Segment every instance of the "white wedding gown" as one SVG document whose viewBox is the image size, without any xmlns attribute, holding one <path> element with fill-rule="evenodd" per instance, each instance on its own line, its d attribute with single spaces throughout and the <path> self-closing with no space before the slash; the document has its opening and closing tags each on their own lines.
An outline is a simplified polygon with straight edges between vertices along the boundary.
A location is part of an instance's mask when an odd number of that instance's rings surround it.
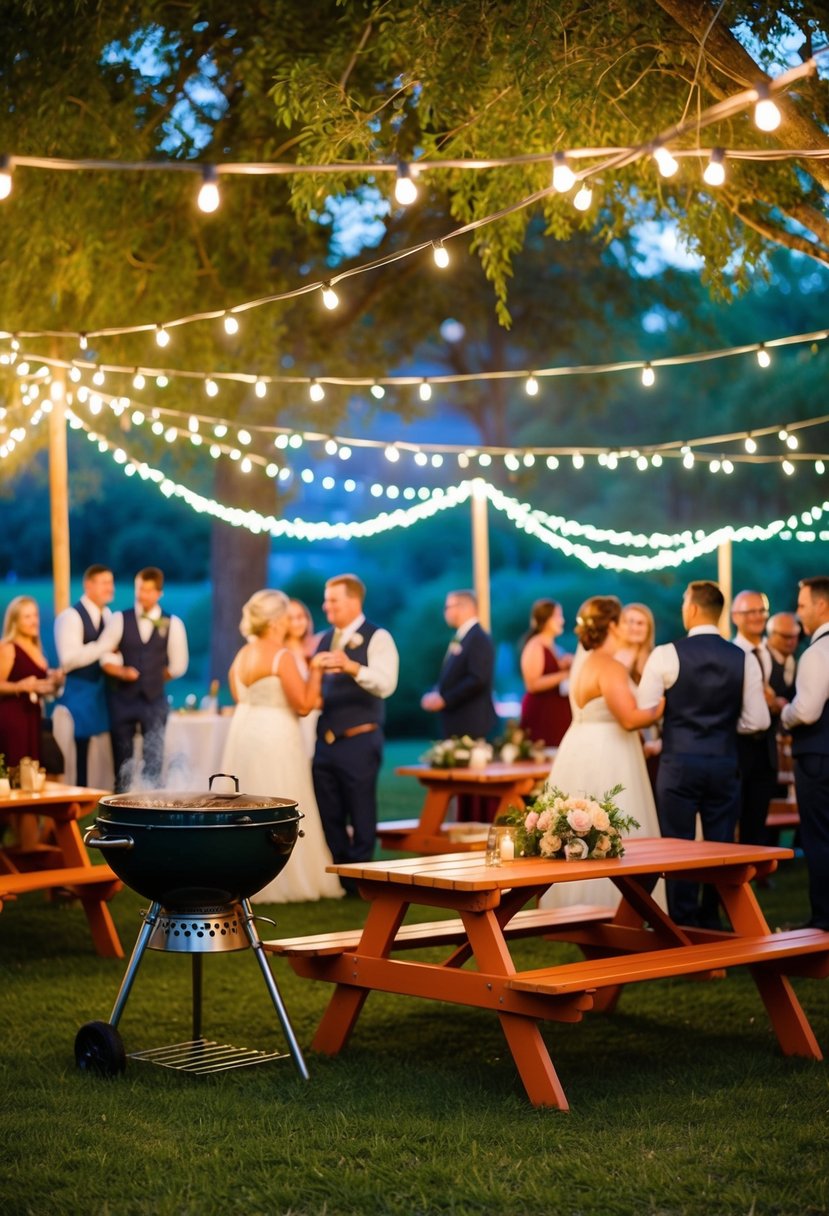
<svg viewBox="0 0 829 1216">
<path fill-rule="evenodd" d="M 549 782 L 571 796 L 589 795 L 601 799 L 605 793 L 618 784 L 624 787 L 614 800 L 622 812 L 633 816 L 641 824 L 624 838 L 660 836 L 657 813 L 639 732 L 623 729 L 601 696 L 578 708 L 571 694 L 572 723 L 563 738 L 553 762 Z M 608 878 L 556 884 L 540 899 L 541 906 L 555 908 L 587 903 L 616 907 L 620 900 L 620 892 Z M 665 907 L 664 883 L 660 878 L 654 894 L 660 906 Z"/>
<path fill-rule="evenodd" d="M 252 898 L 253 903 L 287 903 L 342 897 L 344 891 L 336 875 L 325 873 L 332 860 L 325 840 L 313 787 L 310 763 L 301 735 L 298 716 L 288 704 L 279 675 L 275 674 L 257 680 L 249 686 L 238 683 L 239 699 L 234 711 L 224 752 L 222 770 L 239 777 L 241 791 L 245 793 L 293 799 L 304 817 L 299 824 L 304 836 L 298 838 L 290 858 L 280 874 Z M 278 668 L 282 650 L 274 658 L 274 669 Z"/>
</svg>

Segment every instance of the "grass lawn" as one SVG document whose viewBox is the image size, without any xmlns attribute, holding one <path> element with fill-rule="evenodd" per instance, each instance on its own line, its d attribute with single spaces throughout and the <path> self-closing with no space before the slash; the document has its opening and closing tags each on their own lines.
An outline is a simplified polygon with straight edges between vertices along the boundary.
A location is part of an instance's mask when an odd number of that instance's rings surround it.
<svg viewBox="0 0 829 1216">
<path fill-rule="evenodd" d="M 310 1084 L 300 1081 L 290 1061 L 208 1078 L 194 1078 L 129 1061 L 126 1076 L 112 1082 L 76 1073 L 71 1053 L 75 1031 L 86 1020 L 108 1018 L 126 964 L 94 955 L 82 911 L 32 895 L 7 905 L 0 914 L 0 1144 L 0 1213 L 4 1216 L 337 1216 L 341 1214 L 608 1214 L 788 1216 L 829 1211 L 829 1076 L 826 1065 L 781 1057 L 750 975 L 739 969 L 720 982 L 665 981 L 629 988 L 614 1016 L 587 1015 L 582 1025 L 546 1025 L 543 1030 L 573 1107 L 568 1115 L 529 1107 L 495 1018 L 483 1011 L 372 994 L 347 1050 L 338 1058 L 317 1057 L 306 1051 L 330 994 L 330 987 L 301 980 L 279 959 L 273 967 L 310 1070 Z M 266 1049 L 282 1047 L 278 1024 L 251 951 L 205 959 L 205 1033 L 226 1042 Z M 148 951 L 120 1025 L 128 1052 L 189 1037 L 189 966 L 186 959 Z M 355 899 L 269 908 L 279 927 L 261 926 L 264 936 L 297 934 L 361 924 L 365 907 Z M 393 766 L 416 759 L 423 743 L 389 744 L 381 790 L 382 817 L 413 815 L 421 799 L 417 785 L 392 777 Z M 803 918 L 806 912 L 804 865 L 794 860 L 778 874 L 776 888 L 759 893 L 771 924 Z M 829 1050 L 829 983 L 808 979 L 794 983 L 822 1046 Z M 127 951 L 136 939 L 144 900 L 125 889 L 112 906 Z M 523 966 L 541 966 L 551 947 L 527 941 L 515 946 Z"/>
</svg>

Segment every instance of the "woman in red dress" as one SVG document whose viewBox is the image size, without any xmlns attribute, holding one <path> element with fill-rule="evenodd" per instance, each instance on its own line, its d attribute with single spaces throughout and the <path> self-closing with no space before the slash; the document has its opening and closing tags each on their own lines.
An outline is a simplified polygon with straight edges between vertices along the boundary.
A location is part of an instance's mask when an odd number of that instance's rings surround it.
<svg viewBox="0 0 829 1216">
<path fill-rule="evenodd" d="M 521 653 L 521 670 L 526 690 L 522 703 L 521 726 L 534 740 L 543 740 L 547 746 L 557 747 L 571 722 L 569 698 L 561 694 L 560 686 L 568 677 L 573 656 L 555 647 L 555 640 L 564 630 L 565 623 L 561 605 L 554 600 L 540 599 L 533 604 L 530 619 L 530 633 Z"/>
<path fill-rule="evenodd" d="M 55 693 L 61 674 L 58 670 L 50 670 L 40 643 L 38 604 L 29 596 L 18 596 L 10 602 L 5 614 L 2 639 L 0 643 L 0 751 L 5 757 L 7 765 L 16 766 L 24 756 L 40 760 L 41 696 Z"/>
</svg>

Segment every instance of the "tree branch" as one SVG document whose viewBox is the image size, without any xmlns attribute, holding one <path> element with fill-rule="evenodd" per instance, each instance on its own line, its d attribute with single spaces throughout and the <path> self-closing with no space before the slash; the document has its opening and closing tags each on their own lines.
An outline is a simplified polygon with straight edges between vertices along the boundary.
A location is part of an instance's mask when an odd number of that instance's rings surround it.
<svg viewBox="0 0 829 1216">
<path fill-rule="evenodd" d="M 774 243 L 804 254 L 825 265 L 829 265 L 829 251 L 784 228 L 764 222 L 757 217 L 735 206 L 732 211 L 742 222 L 768 240 Z"/>
</svg>

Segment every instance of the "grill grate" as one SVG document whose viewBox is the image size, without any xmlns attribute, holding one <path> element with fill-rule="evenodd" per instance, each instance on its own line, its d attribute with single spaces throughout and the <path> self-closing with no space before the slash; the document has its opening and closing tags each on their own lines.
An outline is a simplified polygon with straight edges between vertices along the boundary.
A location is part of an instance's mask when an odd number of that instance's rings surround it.
<svg viewBox="0 0 829 1216">
<path fill-rule="evenodd" d="M 170 1069 L 197 1075 L 207 1075 L 289 1058 L 288 1053 L 266 1052 L 218 1043 L 204 1039 L 198 1039 L 129 1054 L 130 1059 L 148 1062 Z"/>
</svg>

